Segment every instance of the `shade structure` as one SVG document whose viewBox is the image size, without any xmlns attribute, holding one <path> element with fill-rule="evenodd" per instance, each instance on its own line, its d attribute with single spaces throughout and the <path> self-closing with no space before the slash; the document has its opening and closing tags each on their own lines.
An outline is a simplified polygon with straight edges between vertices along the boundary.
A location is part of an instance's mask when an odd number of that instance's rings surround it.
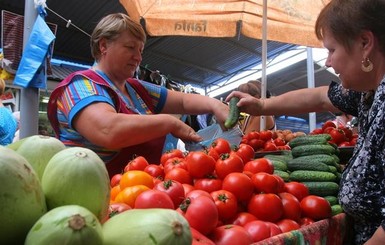
<svg viewBox="0 0 385 245">
<path fill-rule="evenodd" d="M 218 37 L 233 37 L 241 34 L 248 37 L 262 40 L 263 34 L 262 22 L 263 16 L 263 0 L 234 1 L 228 0 L 119 0 L 127 11 L 130 17 L 137 21 L 141 21 L 150 36 L 168 36 L 172 35 L 195 36 Z M 326 4 L 330 0 L 269 0 L 267 3 L 267 40 L 276 41 L 312 47 L 321 47 L 321 42 L 315 37 L 314 27 L 315 21 L 320 11 Z"/>
</svg>

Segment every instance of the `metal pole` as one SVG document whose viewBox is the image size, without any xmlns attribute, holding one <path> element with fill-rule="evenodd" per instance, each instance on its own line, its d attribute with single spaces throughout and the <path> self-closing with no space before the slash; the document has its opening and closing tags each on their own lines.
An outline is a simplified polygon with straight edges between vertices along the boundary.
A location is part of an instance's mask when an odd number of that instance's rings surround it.
<svg viewBox="0 0 385 245">
<path fill-rule="evenodd" d="M 308 84 L 308 88 L 314 88 L 315 86 L 314 66 L 312 48 L 307 47 L 307 70 Z M 311 112 L 310 114 L 309 112 L 309 128 L 310 132 L 314 130 L 316 127 L 316 114 L 315 112 Z"/>
<path fill-rule="evenodd" d="M 262 32 L 262 71 L 261 92 L 261 98 L 264 99 L 266 98 L 267 78 L 266 79 L 267 50 L 267 0 L 263 0 L 263 7 Z M 260 130 L 262 131 L 266 129 L 266 118 L 265 116 L 261 116 L 260 125 Z"/>
<path fill-rule="evenodd" d="M 38 132 L 38 123 L 39 115 L 38 117 L 39 103 L 39 88 L 22 88 L 21 91 L 20 114 L 20 139 L 33 135 L 36 135 Z M 34 1 L 30 0 L 25 0 L 24 21 L 23 44 L 24 49 L 27 43 L 38 14 L 36 9 L 34 6 Z"/>
</svg>

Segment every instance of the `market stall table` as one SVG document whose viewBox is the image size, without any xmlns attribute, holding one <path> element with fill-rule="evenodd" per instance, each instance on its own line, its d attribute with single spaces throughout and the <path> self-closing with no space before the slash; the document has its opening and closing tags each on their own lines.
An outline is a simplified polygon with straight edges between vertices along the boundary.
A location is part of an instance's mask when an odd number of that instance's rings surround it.
<svg viewBox="0 0 385 245">
<path fill-rule="evenodd" d="M 351 231 L 350 226 L 347 216 L 343 213 L 336 215 L 329 219 L 321 220 L 297 230 L 281 234 L 264 240 L 253 244 L 254 245 L 300 245 L 304 244 L 309 245 L 322 245 L 320 244 L 335 245 L 350 244 L 349 240 L 351 237 L 349 231 Z"/>
</svg>

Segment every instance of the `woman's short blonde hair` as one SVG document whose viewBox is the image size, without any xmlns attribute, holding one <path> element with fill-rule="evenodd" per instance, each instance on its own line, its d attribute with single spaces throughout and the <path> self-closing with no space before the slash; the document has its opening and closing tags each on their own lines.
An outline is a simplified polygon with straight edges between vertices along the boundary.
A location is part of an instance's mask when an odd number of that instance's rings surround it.
<svg viewBox="0 0 385 245">
<path fill-rule="evenodd" d="M 111 14 L 106 16 L 102 18 L 96 26 L 91 35 L 91 39 L 90 43 L 91 47 L 91 54 L 96 61 L 100 60 L 101 52 L 99 48 L 99 43 L 102 38 L 106 39 L 108 41 L 113 41 L 117 39 L 122 32 L 127 31 L 131 34 L 145 43 L 146 39 L 146 34 L 144 30 L 140 24 L 134 21 L 128 16 L 122 13 Z"/>
</svg>

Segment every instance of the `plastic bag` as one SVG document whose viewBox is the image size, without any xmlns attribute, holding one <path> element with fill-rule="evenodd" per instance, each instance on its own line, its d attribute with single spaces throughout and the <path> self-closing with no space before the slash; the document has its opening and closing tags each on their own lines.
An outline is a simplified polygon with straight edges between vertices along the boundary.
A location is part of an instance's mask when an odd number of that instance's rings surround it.
<svg viewBox="0 0 385 245">
<path fill-rule="evenodd" d="M 222 138 L 226 140 L 231 144 L 229 145 L 239 145 L 242 139 L 243 134 L 239 126 L 238 125 L 233 128 L 229 130 L 225 131 L 222 130 L 219 124 L 214 124 L 210 126 L 200 130 L 197 132 L 203 139 L 203 141 L 197 143 L 195 142 L 187 142 L 185 143 L 185 147 L 187 151 L 196 151 L 204 149 L 210 147 L 211 143 L 217 139 Z"/>
</svg>

